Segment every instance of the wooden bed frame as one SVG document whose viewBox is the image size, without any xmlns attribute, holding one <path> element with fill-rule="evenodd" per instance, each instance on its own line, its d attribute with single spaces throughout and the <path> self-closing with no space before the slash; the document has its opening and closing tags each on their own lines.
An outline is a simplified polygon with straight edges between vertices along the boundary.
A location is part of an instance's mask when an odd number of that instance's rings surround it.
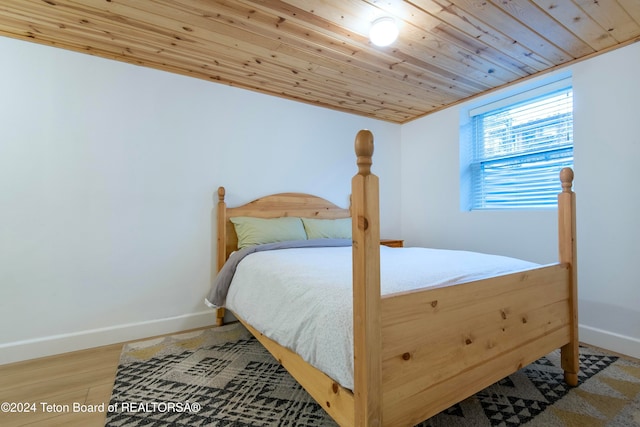
<svg viewBox="0 0 640 427">
<path fill-rule="evenodd" d="M 218 189 L 217 266 L 219 270 L 237 245 L 237 237 L 229 218 L 235 216 L 252 216 L 266 218 L 285 216 L 324 218 L 353 217 L 354 391 L 345 389 L 290 350 L 281 346 L 239 319 L 330 415 L 340 426 L 412 426 L 446 409 L 560 347 L 566 383 L 577 386 L 579 365 L 578 353 L 577 292 L 575 222 L 575 195 L 572 191 L 573 170 L 566 168 L 561 172 L 562 190 L 558 197 L 559 262 L 524 271 L 447 287 L 424 289 L 380 297 L 380 250 L 378 178 L 370 172 L 373 150 L 373 135 L 365 129 L 357 134 L 355 144 L 358 172 L 352 180 L 351 210 L 341 208 L 326 200 L 306 194 L 288 193 L 268 196 L 239 207 L 227 208 L 223 186 Z M 218 309 L 218 323 L 222 325 L 225 309 Z"/>
</svg>

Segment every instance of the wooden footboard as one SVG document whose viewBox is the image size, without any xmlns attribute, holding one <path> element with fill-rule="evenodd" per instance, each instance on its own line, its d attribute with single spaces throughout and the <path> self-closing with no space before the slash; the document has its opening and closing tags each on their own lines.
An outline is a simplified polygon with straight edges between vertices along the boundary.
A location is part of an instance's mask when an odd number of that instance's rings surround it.
<svg viewBox="0 0 640 427">
<path fill-rule="evenodd" d="M 411 426 L 434 415 L 519 369 L 555 349 L 562 348 L 562 362 L 567 383 L 577 385 L 578 363 L 576 252 L 575 229 L 575 196 L 571 190 L 573 172 L 566 168 L 561 174 L 563 191 L 558 198 L 559 226 L 559 263 L 553 265 L 454 286 L 416 291 L 380 298 L 379 249 L 371 242 L 379 242 L 378 180 L 370 171 L 373 137 L 369 131 L 359 131 L 355 145 L 359 171 L 352 181 L 354 328 L 355 426 Z"/>
<path fill-rule="evenodd" d="M 458 285 L 390 296 L 382 299 L 382 336 L 383 410 L 385 425 L 413 425 L 444 410 L 452 404 L 470 396 L 550 352 L 568 343 L 570 338 L 570 292 L 568 288 L 569 268 L 565 263 Z"/>
</svg>

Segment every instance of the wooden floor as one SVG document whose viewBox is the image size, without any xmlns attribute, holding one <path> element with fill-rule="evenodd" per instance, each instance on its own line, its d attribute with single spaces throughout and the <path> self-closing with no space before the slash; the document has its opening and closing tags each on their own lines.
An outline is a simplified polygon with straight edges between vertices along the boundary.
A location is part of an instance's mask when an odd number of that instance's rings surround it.
<svg viewBox="0 0 640 427">
<path fill-rule="evenodd" d="M 78 412 L 74 412 L 74 405 L 97 405 L 104 403 L 105 411 L 109 402 L 122 347 L 122 343 L 97 348 L 10 364 L 0 366 L 0 400 L 3 406 L 0 412 L 0 427 L 25 426 L 104 426 L 106 412 L 87 412 L 88 407 L 77 407 Z M 14 413 L 6 412 L 5 402 L 15 405 L 13 409 L 20 409 L 25 405 L 30 412 Z"/>
<path fill-rule="evenodd" d="M 90 427 L 97 426 L 104 427 L 106 411 L 111 395 L 120 356 L 124 343 L 111 345 L 4 365 L 0 365 L 0 402 L 3 406 L 0 412 L 0 427 L 31 426 L 35 427 L 74 426 Z M 31 412 L 14 413 L 5 411 L 5 403 L 14 404 L 14 410 L 26 406 Z M 90 407 L 97 408 L 104 403 L 104 412 L 87 412 Z M 80 411 L 74 412 L 74 405 L 88 405 L 76 408 Z M 205 328 L 197 328 L 183 332 L 189 332 Z"/>
</svg>

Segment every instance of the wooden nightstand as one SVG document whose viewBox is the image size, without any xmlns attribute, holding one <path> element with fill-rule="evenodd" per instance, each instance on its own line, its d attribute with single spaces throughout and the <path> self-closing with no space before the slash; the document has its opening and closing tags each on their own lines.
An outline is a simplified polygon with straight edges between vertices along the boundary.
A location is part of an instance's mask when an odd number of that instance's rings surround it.
<svg viewBox="0 0 640 427">
<path fill-rule="evenodd" d="M 398 239 L 381 239 L 380 243 L 383 245 L 390 247 L 403 247 L 403 242 L 405 241 Z"/>
</svg>

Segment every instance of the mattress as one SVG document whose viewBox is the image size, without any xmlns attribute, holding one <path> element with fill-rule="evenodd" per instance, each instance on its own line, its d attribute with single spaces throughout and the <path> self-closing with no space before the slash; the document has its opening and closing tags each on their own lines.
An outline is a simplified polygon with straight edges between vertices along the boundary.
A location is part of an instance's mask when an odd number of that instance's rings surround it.
<svg viewBox="0 0 640 427">
<path fill-rule="evenodd" d="M 313 247 L 278 249 L 252 252 L 238 262 L 226 293 L 225 306 L 266 336 L 297 353 L 306 361 L 326 374 L 345 388 L 353 389 L 352 255 L 350 246 L 337 247 Z M 428 287 L 448 286 L 536 267 L 534 263 L 507 257 L 472 252 L 421 248 L 391 248 L 380 246 L 381 292 L 385 295 Z"/>
</svg>

